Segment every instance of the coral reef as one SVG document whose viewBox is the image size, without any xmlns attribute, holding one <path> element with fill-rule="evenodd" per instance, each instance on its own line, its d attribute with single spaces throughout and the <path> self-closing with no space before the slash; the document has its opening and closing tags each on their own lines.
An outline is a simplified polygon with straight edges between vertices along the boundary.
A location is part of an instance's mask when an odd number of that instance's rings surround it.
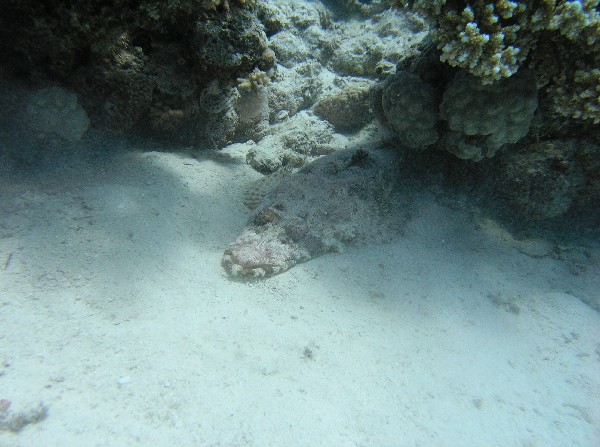
<svg viewBox="0 0 600 447">
<path fill-rule="evenodd" d="M 401 11 L 390 10 L 359 21 L 352 21 L 331 36 L 329 40 L 319 39 L 322 54 L 326 59 L 326 65 L 338 74 L 346 76 L 375 77 L 387 72 L 392 72 L 394 67 L 401 61 L 415 53 L 413 49 L 425 36 L 427 30 L 423 23 L 414 20 Z"/>
<path fill-rule="evenodd" d="M 185 111 L 178 109 L 172 109 L 160 102 L 156 102 L 151 108 L 150 113 L 151 124 L 154 129 L 160 130 L 166 132 L 174 132 L 182 124 L 180 124 L 185 118 Z"/>
<path fill-rule="evenodd" d="M 554 110 L 563 113 L 568 113 L 568 116 L 576 119 L 589 120 L 596 124 L 600 124 L 600 68 L 585 68 L 574 71 L 571 83 L 552 85 L 548 87 L 549 94 L 553 100 Z"/>
<path fill-rule="evenodd" d="M 253 11 L 257 2 L 246 0 L 171 0 L 163 2 L 148 0 L 137 2 L 118 0 L 104 6 L 90 0 L 75 2 L 52 0 L 42 5 L 31 0 L 19 2 L 10 0 L 0 16 L 0 45 L 6 62 L 2 67 L 2 76 L 22 78 L 40 85 L 55 84 L 67 86 L 77 92 L 94 126 L 99 128 L 122 132 L 139 131 L 164 140 L 196 144 L 205 142 L 210 125 L 203 125 L 204 111 L 198 107 L 199 94 L 216 78 L 226 82 L 247 75 L 259 64 L 273 64 L 272 54 L 267 51 L 265 30 Z"/>
<path fill-rule="evenodd" d="M 270 132 L 257 144 L 248 149 L 246 160 L 256 170 L 264 174 L 270 174 L 285 166 L 300 167 L 318 157 L 335 151 L 344 145 L 336 137 L 330 124 L 304 111 L 302 111 L 285 121 L 271 127 Z"/>
<path fill-rule="evenodd" d="M 440 106 L 441 118 L 447 121 L 450 132 L 445 137 L 446 149 L 460 158 L 478 161 L 485 157 L 491 157 L 503 145 L 517 142 L 528 133 L 538 103 L 536 85 L 531 73 L 522 69 L 517 75 L 491 85 L 481 84 L 478 79 L 461 70 L 447 86 Z"/>
<path fill-rule="evenodd" d="M 302 63 L 294 64 L 292 68 L 287 68 L 283 66 L 279 65 L 273 79 L 273 85 L 269 87 L 270 93 L 269 101 L 270 117 L 270 122 L 273 124 L 282 122 L 294 116 L 297 112 L 311 107 L 316 101 L 323 91 L 323 85 L 322 76 L 324 71 L 321 65 L 313 59 Z"/>
<path fill-rule="evenodd" d="M 232 107 L 235 100 L 238 95 L 237 91 L 232 88 L 221 87 L 220 82 L 214 79 L 206 88 L 201 91 L 199 99 L 199 105 L 202 110 L 209 113 L 216 114 L 224 111 Z"/>
<path fill-rule="evenodd" d="M 291 69 L 296 65 L 304 62 L 314 57 L 315 55 L 301 37 L 298 36 L 296 30 L 284 30 L 279 32 L 270 38 L 269 43 L 270 48 L 272 48 L 276 55 L 277 60 L 285 67 Z"/>
<path fill-rule="evenodd" d="M 440 52 L 440 59 L 455 67 L 463 68 L 487 84 L 512 76 L 524 65 L 534 69 L 540 87 L 544 85 L 554 100 L 554 112 L 565 117 L 600 122 L 600 76 L 597 71 L 600 66 L 600 8 L 598 0 L 517 1 L 501 0 L 486 2 L 479 0 L 446 1 L 401 0 L 397 2 L 411 8 L 426 17 L 433 26 L 433 37 Z"/>
<path fill-rule="evenodd" d="M 203 9 L 208 10 L 215 10 L 222 9 L 226 11 L 230 11 L 230 4 L 236 4 L 242 7 L 250 7 L 255 5 L 256 1 L 254 0 L 232 0 L 230 3 L 230 0 L 201 0 L 200 3 Z"/>
<path fill-rule="evenodd" d="M 63 85 L 76 92 L 94 127 L 104 130 L 147 135 L 166 143 L 221 146 L 232 140 L 258 137 L 264 134 L 264 121 L 249 119 L 249 106 L 268 99 L 268 123 L 280 123 L 299 111 L 312 107 L 323 92 L 333 96 L 338 92 L 323 90 L 323 81 L 328 76 L 350 75 L 371 77 L 390 72 L 426 32 L 422 24 L 418 32 L 406 31 L 404 24 L 418 23 L 407 18 L 413 16 L 397 9 L 382 12 L 391 2 L 340 2 L 361 13 L 361 20 L 334 22 L 332 11 L 321 2 L 261 2 L 246 0 L 142 0 L 115 0 L 107 7 L 92 1 L 51 0 L 42 5 L 31 0 L 10 0 L 0 19 L 0 45 L 6 61 L 0 75 L 33 81 L 39 85 Z M 241 96 L 233 100 L 234 106 L 215 113 L 204 107 L 202 96 L 214 80 L 224 90 L 237 86 Z M 253 98 L 243 94 L 269 85 L 269 92 Z M 328 107 L 326 100 L 318 108 L 325 114 Z M 339 129 L 344 128 L 343 119 L 335 122 Z M 345 129 L 355 128 L 349 121 Z"/>
<path fill-rule="evenodd" d="M 598 228 L 598 189 L 600 174 L 600 44 L 600 4 L 597 0 L 532 2 L 499 0 L 495 1 L 464 0 L 452 2 L 415 0 L 397 2 L 423 15 L 432 27 L 430 37 L 422 42 L 421 54 L 398 64 L 398 70 L 408 70 L 430 87 L 414 86 L 416 90 L 435 88 L 440 113 L 437 127 L 440 137 L 434 145 L 464 160 L 481 162 L 476 164 L 441 158 L 449 175 L 448 181 L 465 188 L 487 205 L 487 210 L 515 226 L 531 223 L 539 229 L 541 225 L 568 226 L 577 223 L 578 227 L 591 234 L 596 234 L 591 228 Z M 382 90 L 390 80 L 380 84 L 375 92 L 373 106 L 377 116 L 384 125 L 393 129 L 382 107 Z M 431 157 L 440 155 L 429 151 Z"/>
<path fill-rule="evenodd" d="M 390 77 L 373 90 L 372 107 L 379 121 L 394 132 L 400 144 L 413 149 L 424 148 L 439 141 L 439 145 L 460 158 L 478 161 L 494 155 L 498 149 L 507 144 L 517 142 L 528 133 L 538 102 L 535 80 L 529 71 L 523 70 L 515 76 L 492 85 L 486 85 L 465 71 L 458 71 L 440 96 L 439 88 L 422 80 L 417 74 L 398 69 L 397 74 Z"/>
<path fill-rule="evenodd" d="M 384 72 L 392 72 L 396 64 L 411 54 L 413 49 L 426 34 L 426 28 L 422 20 L 415 20 L 414 16 L 399 10 L 393 9 L 356 20 L 344 22 L 334 22 L 331 17 L 331 13 L 318 3 L 287 2 L 278 5 L 278 11 L 269 10 L 269 18 L 262 19 L 276 22 L 271 25 L 275 31 L 269 37 L 269 45 L 277 55 L 278 62 L 288 68 L 312 59 L 339 75 L 346 76 L 374 77 Z"/>
<path fill-rule="evenodd" d="M 395 4 L 393 0 L 372 0 L 368 1 L 360 0 L 323 0 L 323 3 L 338 16 L 342 17 L 369 16 L 378 13 L 388 9 Z"/>
<path fill-rule="evenodd" d="M 230 11 L 226 24 L 219 20 L 197 20 L 192 41 L 192 45 L 195 52 L 195 62 L 201 70 L 225 79 L 230 78 L 236 73 L 249 73 L 261 59 L 267 47 L 267 39 L 262 25 L 252 12 L 240 8 Z"/>
<path fill-rule="evenodd" d="M 400 143 L 411 148 L 421 148 L 435 143 L 438 138 L 437 124 L 438 120 L 438 103 L 434 88 L 421 80 L 418 76 L 406 71 L 398 71 L 396 75 L 389 78 L 373 91 L 372 99 L 373 107 L 376 116 L 383 125 L 393 130 L 398 138 Z"/>
</svg>

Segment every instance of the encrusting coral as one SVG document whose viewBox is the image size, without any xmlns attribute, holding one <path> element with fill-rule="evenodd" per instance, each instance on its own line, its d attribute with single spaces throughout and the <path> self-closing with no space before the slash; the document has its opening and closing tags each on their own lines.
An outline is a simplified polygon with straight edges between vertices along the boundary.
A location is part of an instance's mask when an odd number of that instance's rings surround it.
<svg viewBox="0 0 600 447">
<path fill-rule="evenodd" d="M 401 5 L 410 7 L 427 18 L 433 27 L 433 37 L 441 53 L 440 60 L 452 66 L 465 69 L 487 84 L 512 76 L 525 64 L 534 69 L 540 86 L 547 84 L 548 91 L 552 96 L 555 112 L 561 115 L 600 123 L 600 13 L 599 0 L 561 0 L 521 1 L 499 0 L 495 1 L 467 0 L 448 2 L 444 0 L 398 0 Z M 552 47 L 554 51 L 538 51 L 538 47 Z"/>
</svg>

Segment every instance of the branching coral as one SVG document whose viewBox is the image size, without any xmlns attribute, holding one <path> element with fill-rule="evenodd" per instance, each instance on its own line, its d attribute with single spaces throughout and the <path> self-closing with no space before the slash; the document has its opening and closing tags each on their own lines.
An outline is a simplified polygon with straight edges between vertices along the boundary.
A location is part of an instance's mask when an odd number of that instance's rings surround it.
<svg viewBox="0 0 600 447">
<path fill-rule="evenodd" d="M 441 60 L 454 66 L 466 69 L 487 84 L 505 77 L 509 77 L 517 71 L 519 66 L 527 56 L 533 42 L 528 31 L 524 32 L 523 26 L 527 20 L 527 7 L 522 3 L 503 0 L 487 3 L 482 0 L 464 1 L 455 2 L 450 5 L 443 0 L 431 1 L 416 0 L 402 2 L 412 6 L 414 10 L 426 16 L 434 26 L 434 37 L 441 52 Z"/>
<path fill-rule="evenodd" d="M 255 69 L 244 78 L 237 78 L 238 84 L 238 89 L 244 89 L 242 90 L 252 91 L 259 90 L 263 88 L 271 85 L 271 80 L 268 73 L 265 72 L 258 69 Z"/>
<path fill-rule="evenodd" d="M 538 67 L 556 64 L 561 70 L 550 75 L 536 70 L 538 78 L 548 82 L 548 89 L 554 96 L 555 111 L 564 116 L 600 122 L 600 84 L 597 73 L 600 68 L 600 13 L 599 0 L 540 0 L 522 1 L 500 0 L 493 1 L 475 0 L 465 0 L 450 2 L 443 0 L 398 0 L 402 5 L 411 7 L 428 18 L 433 26 L 433 36 L 441 53 L 440 60 L 453 66 L 466 69 L 486 85 L 514 75 L 522 65 L 529 65 L 536 69 L 529 62 L 533 58 Z M 541 60 L 550 53 L 543 53 L 541 58 L 533 56 L 539 46 L 550 42 L 557 48 L 569 47 L 561 53 L 565 60 Z"/>
<path fill-rule="evenodd" d="M 565 85 L 557 86 L 553 89 L 554 107 L 560 110 L 569 111 L 573 118 L 592 120 L 594 124 L 600 123 L 600 68 L 584 69 L 574 71 L 573 83 Z"/>
<path fill-rule="evenodd" d="M 570 1 L 552 2 L 557 4 L 553 14 L 549 20 L 547 28 L 554 31 L 559 31 L 561 35 L 572 41 L 578 40 L 582 40 L 592 47 L 600 38 L 600 13 L 598 9 L 599 0 L 574 0 Z"/>
</svg>

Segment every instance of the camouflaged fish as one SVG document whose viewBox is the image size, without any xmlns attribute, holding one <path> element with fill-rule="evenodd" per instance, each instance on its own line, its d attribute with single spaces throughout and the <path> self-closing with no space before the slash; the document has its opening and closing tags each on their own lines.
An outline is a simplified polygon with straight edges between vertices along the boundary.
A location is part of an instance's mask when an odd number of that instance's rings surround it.
<svg viewBox="0 0 600 447">
<path fill-rule="evenodd" d="M 329 252 L 340 252 L 347 243 L 370 240 L 382 231 L 389 197 L 398 179 L 400 156 L 393 148 L 343 150 L 320 158 L 294 173 L 284 171 L 275 173 L 260 180 L 250 189 L 246 197 L 246 204 L 255 210 L 248 224 L 237 239 L 229 245 L 224 254 L 222 263 L 226 271 L 233 277 L 255 278 L 273 275 L 287 270 L 299 263 Z"/>
</svg>

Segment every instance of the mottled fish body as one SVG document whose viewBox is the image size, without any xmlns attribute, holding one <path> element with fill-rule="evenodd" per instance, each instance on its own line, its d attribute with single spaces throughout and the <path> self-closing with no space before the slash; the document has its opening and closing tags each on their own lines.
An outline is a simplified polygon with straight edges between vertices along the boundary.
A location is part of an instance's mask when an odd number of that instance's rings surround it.
<svg viewBox="0 0 600 447">
<path fill-rule="evenodd" d="M 379 149 L 352 149 L 339 151 L 320 158 L 295 173 L 279 174 L 272 179 L 261 180 L 256 189 L 260 194 L 250 192 L 248 196 L 253 198 L 252 205 L 256 207 L 248 225 L 237 239 L 230 244 L 224 254 L 223 265 L 226 271 L 234 277 L 251 278 L 270 276 L 287 270 L 297 264 L 328 252 L 339 252 L 349 243 L 371 239 L 379 230 L 392 191 L 397 181 L 399 170 L 400 154 L 392 149 L 383 148 Z M 265 187 L 271 180 L 272 189 L 265 193 Z M 261 199 L 257 205 L 256 196 Z"/>
</svg>

